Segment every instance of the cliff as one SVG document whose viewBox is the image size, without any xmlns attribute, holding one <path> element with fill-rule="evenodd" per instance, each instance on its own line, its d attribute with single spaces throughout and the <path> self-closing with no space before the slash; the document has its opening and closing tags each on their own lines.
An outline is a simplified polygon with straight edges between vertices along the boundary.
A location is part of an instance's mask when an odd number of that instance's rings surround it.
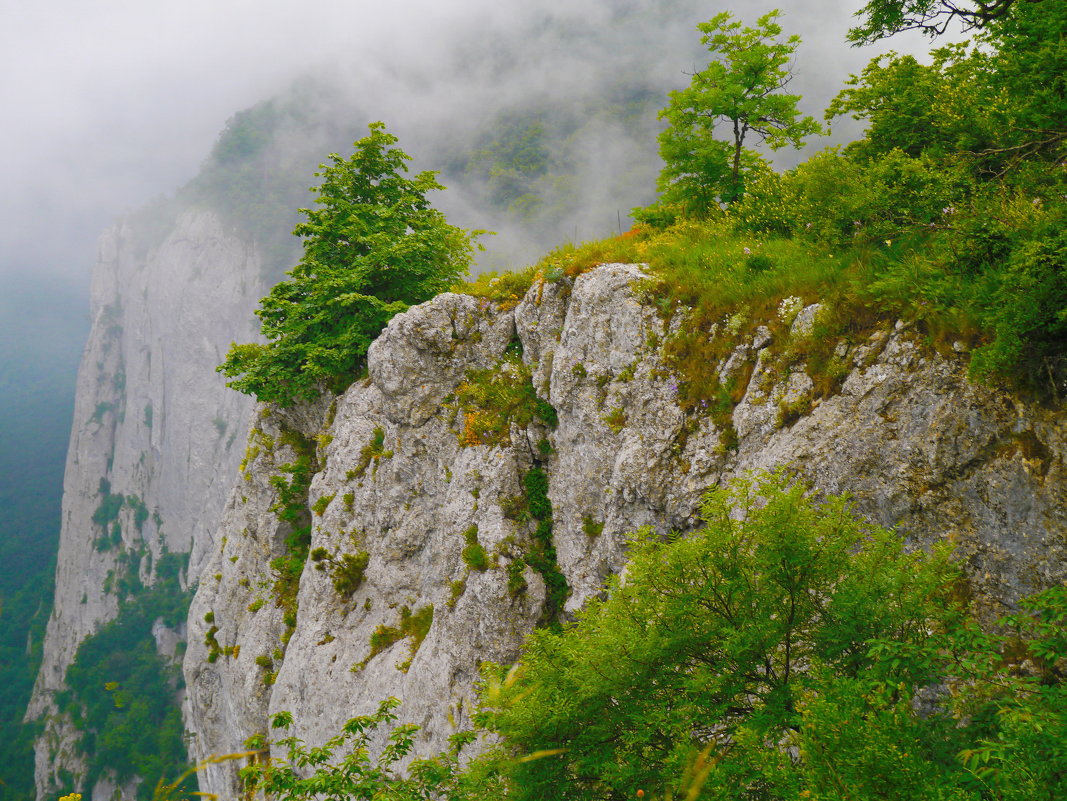
<svg viewBox="0 0 1067 801">
<path fill-rule="evenodd" d="M 43 661 L 26 718 L 43 719 L 44 729 L 36 744 L 37 791 L 40 798 L 71 788 L 59 778 L 64 773 L 84 775 L 86 761 L 77 744 L 78 732 L 56 703 L 56 694 L 65 689 L 65 674 L 83 640 L 116 615 L 132 588 L 154 585 L 160 559 L 167 553 L 194 555 L 181 579 L 195 582 L 202 557 L 196 546 L 211 540 L 240 458 L 251 405 L 248 399 L 227 389 L 214 370 L 232 341 L 254 337 L 252 308 L 263 291 L 259 254 L 210 212 L 187 211 L 157 248 L 145 249 L 128 223 L 120 223 L 102 235 L 91 294 L 92 327 L 78 374 L 73 429 L 67 458 L 54 609 L 47 627 Z M 174 655 L 174 637 L 156 626 L 158 647 Z M 110 796 L 111 783 L 102 780 L 93 797 Z"/>
<path fill-rule="evenodd" d="M 296 735 L 319 744 L 352 715 L 370 712 L 388 694 L 402 698 L 401 719 L 423 726 L 420 753 L 431 753 L 469 722 L 473 686 L 482 660 L 509 662 L 519 655 L 523 634 L 553 615 L 575 610 L 626 563 L 626 534 L 645 524 L 663 532 L 691 528 L 703 490 L 749 470 L 789 465 L 821 492 L 852 492 L 861 513 L 922 545 L 944 537 L 955 542 L 976 599 L 992 611 L 1033 589 L 1067 579 L 1067 427 L 1063 416 L 993 387 L 971 384 L 960 354 L 939 355 L 907 324 L 888 325 L 862 341 L 837 343 L 837 359 L 848 366 L 836 392 L 820 393 L 809 366 L 787 357 L 810 334 L 819 306 L 806 307 L 782 335 L 760 326 L 737 336 L 729 359 L 708 366 L 736 389 L 727 414 L 705 405 L 683 410 L 662 350 L 672 333 L 688 325 L 684 309 L 666 320 L 641 291 L 641 267 L 605 264 L 575 279 L 536 283 L 516 305 L 448 293 L 394 318 L 369 352 L 369 376 L 338 397 L 287 412 L 261 406 L 253 423 L 243 465 L 207 554 L 189 616 L 186 717 L 195 759 L 242 750 L 245 738 L 268 730 L 268 716 L 283 709 L 294 713 Z M 201 790 L 232 798 L 236 764 L 210 765 L 201 775 Z"/>
</svg>

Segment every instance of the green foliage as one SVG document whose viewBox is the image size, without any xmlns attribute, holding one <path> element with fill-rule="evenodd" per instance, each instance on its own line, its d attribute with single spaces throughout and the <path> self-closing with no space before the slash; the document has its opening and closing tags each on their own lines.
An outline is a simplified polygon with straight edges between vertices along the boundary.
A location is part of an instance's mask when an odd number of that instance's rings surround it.
<svg viewBox="0 0 1067 801">
<path fill-rule="evenodd" d="M 346 473 L 346 480 L 350 481 L 364 476 L 368 467 L 373 464 L 376 472 L 378 460 L 382 458 L 392 458 L 392 451 L 384 451 L 385 430 L 379 426 L 374 429 L 370 440 L 361 450 L 360 458 L 356 466 Z M 346 505 L 351 507 L 351 502 L 346 501 Z"/>
<path fill-rule="evenodd" d="M 289 530 L 284 539 L 284 552 L 270 562 L 274 580 L 272 592 L 276 606 L 283 610 L 287 631 L 283 636 L 286 642 L 296 624 L 299 581 L 308 557 L 311 539 L 311 511 L 308 506 L 308 493 L 315 470 L 315 442 L 290 429 L 282 429 L 282 443 L 292 448 L 296 456 L 295 461 L 278 466 L 279 473 L 270 478 L 269 482 L 277 493 L 277 499 L 270 509 L 282 524 L 286 524 Z"/>
<path fill-rule="evenodd" d="M 633 538 L 625 581 L 611 580 L 606 597 L 589 602 L 575 625 L 561 631 L 537 630 L 527 640 L 523 660 L 506 675 L 491 666 L 485 672 L 479 721 L 504 739 L 505 750 L 483 760 L 506 778 L 506 799 L 608 799 L 633 797 L 711 799 L 951 799 L 955 801 L 1057 799 L 1067 786 L 1067 588 L 1054 587 L 1023 602 L 1021 611 L 984 633 L 957 602 L 959 573 L 944 550 L 907 552 L 900 537 L 854 518 L 847 499 L 832 496 L 818 503 L 781 473 L 755 477 L 709 493 L 702 512 L 706 526 L 690 535 L 663 538 L 645 530 Z"/>
<path fill-rule="evenodd" d="M 67 689 L 56 696 L 58 707 L 70 714 L 80 734 L 80 751 L 88 756 L 86 783 L 89 787 L 107 771 L 112 771 L 121 783 L 137 776 L 143 780 L 138 791 L 138 798 L 149 798 L 159 779 L 179 774 L 187 764 L 181 715 L 176 693 L 181 687 L 180 668 L 158 655 L 151 629 L 157 619 L 174 628 L 184 622 L 191 594 L 181 589 L 178 576 L 186 557 L 164 552 L 156 565 L 156 583 L 121 605 L 118 616 L 84 640 L 66 674 Z"/>
<path fill-rule="evenodd" d="M 595 798 L 631 795 L 637 787 L 658 795 L 688 791 L 681 783 L 688 762 L 710 744 L 718 762 L 700 798 L 735 797 L 736 789 L 767 781 L 765 744 L 791 737 L 799 717 L 798 706 L 820 670 L 855 677 L 871 663 L 864 643 L 880 635 L 911 644 L 920 644 L 954 574 L 943 553 L 905 555 L 897 537 L 857 521 L 839 497 L 817 506 L 802 488 L 777 475 L 708 493 L 703 510 L 706 527 L 690 536 L 664 541 L 647 530 L 633 539 L 626 583 L 612 582 L 606 601 L 594 601 L 583 610 L 577 627 L 559 632 L 539 630 L 528 639 L 521 672 L 490 718 L 520 754 L 543 749 L 566 749 L 564 756 L 514 764 L 515 798 Z"/>
<path fill-rule="evenodd" d="M 775 21 L 781 12 L 775 11 L 760 17 L 755 28 L 744 27 L 726 11 L 697 26 L 713 59 L 704 69 L 694 74 L 690 87 L 670 93 L 670 103 L 659 115 L 669 123 L 659 138 L 664 167 L 658 186 L 662 194 L 661 204 L 681 206 L 689 215 L 702 217 L 717 209 L 720 202 L 731 202 L 743 196 L 746 177 L 765 169 L 759 156 L 743 146 L 754 137 L 774 150 L 789 145 L 800 147 L 806 137 L 822 130 L 812 117 L 801 117 L 797 107 L 800 97 L 780 92 L 792 78 L 790 61 L 801 40 L 796 35 L 780 42 L 781 28 Z M 724 121 L 732 130 L 732 142 L 714 139 L 715 125 Z"/>
<path fill-rule="evenodd" d="M 543 201 L 538 181 L 548 172 L 551 165 L 551 155 L 548 148 L 546 127 L 538 112 L 501 115 L 490 139 L 481 147 L 475 150 L 468 161 L 466 170 L 469 174 L 481 177 L 486 181 L 487 200 L 492 208 L 503 209 L 522 215 L 528 215 L 537 210 Z"/>
<path fill-rule="evenodd" d="M 335 590 L 343 597 L 351 597 L 362 584 L 370 557 L 369 553 L 364 550 L 360 550 L 355 553 L 343 553 L 338 556 L 332 554 L 324 548 L 315 548 L 311 553 L 310 557 L 317 570 L 329 572 Z"/>
<path fill-rule="evenodd" d="M 408 156 L 395 146 L 397 140 L 379 123 L 372 123 L 369 135 L 355 143 L 355 152 L 346 160 L 333 153 L 319 174 L 324 179 L 317 191 L 318 208 L 301 210 L 307 219 L 293 231 L 303 239 L 304 255 L 287 280 L 276 285 L 257 310 L 266 344 L 234 345 L 219 370 L 231 378 L 230 387 L 285 406 L 314 397 L 324 389 L 338 391 L 348 385 L 362 369 L 367 348 L 393 315 L 446 289 L 468 268 L 475 234 L 450 226 L 425 198 L 428 191 L 442 188 L 431 171 L 404 178 Z"/>
<path fill-rule="evenodd" d="M 940 35 L 946 31 L 953 20 L 961 20 L 964 29 L 980 28 L 1003 18 L 1009 14 L 1017 0 L 979 0 L 971 3 L 953 2 L 946 0 L 871 0 L 855 15 L 862 18 L 862 23 L 849 31 L 848 39 L 855 44 L 869 44 L 903 31 L 918 30 L 931 36 Z M 1041 0 L 1022 0 L 1036 4 Z"/>
<path fill-rule="evenodd" d="M 627 416 L 625 410 L 622 406 L 617 406 L 608 414 L 602 418 L 605 424 L 613 434 L 618 434 L 625 428 L 627 421 Z"/>
<path fill-rule="evenodd" d="M 330 495 L 328 496 L 320 496 L 311 507 L 312 512 L 317 516 L 322 516 L 335 496 Z"/>
<path fill-rule="evenodd" d="M 411 662 L 429 631 L 433 621 L 434 613 L 434 606 L 430 604 L 412 611 L 407 605 L 401 607 L 398 626 L 379 625 L 371 635 L 369 641 L 370 651 L 367 657 L 360 663 L 356 663 L 352 669 L 355 673 L 360 670 L 376 656 L 404 638 L 410 638 L 410 654 L 408 660 L 396 666 L 405 673 Z"/>
<path fill-rule="evenodd" d="M 493 301 L 503 306 L 512 307 L 519 302 L 541 273 L 535 265 L 520 271 L 500 273 L 492 272 L 484 272 L 467 282 L 459 283 L 453 287 L 454 291 Z"/>
<path fill-rule="evenodd" d="M 105 528 L 112 522 L 116 520 L 125 502 L 125 497 L 120 494 L 111 494 L 110 489 L 110 482 L 104 478 L 100 478 L 99 492 L 101 496 L 101 501 L 91 518 L 93 523 Z"/>
<path fill-rule="evenodd" d="M 526 593 L 528 586 L 524 573 L 524 567 L 525 563 L 521 560 L 514 560 L 509 562 L 506 569 L 507 581 L 508 596 L 514 598 Z"/>
<path fill-rule="evenodd" d="M 267 742 L 260 735 L 248 741 L 248 746 L 264 753 L 265 758 L 252 760 L 240 773 L 244 786 L 250 797 L 259 795 L 280 801 L 310 801 L 315 798 L 330 801 L 437 801 L 445 790 L 457 788 L 459 750 L 474 738 L 469 732 L 451 736 L 448 751 L 432 759 L 415 759 L 401 772 L 400 765 L 411 752 L 418 726 L 406 724 L 393 727 L 379 756 L 373 761 L 370 756 L 372 741 L 377 743 L 376 730 L 382 726 L 394 723 L 397 717 L 393 711 L 401 703 L 395 697 L 382 702 L 374 714 L 350 719 L 339 734 L 318 747 L 310 748 L 300 739 L 290 736 L 277 740 L 274 746 L 284 748 L 288 757 L 279 760 L 266 757 Z M 293 723 L 292 715 L 283 711 L 272 718 L 272 728 L 286 731 Z"/>
<path fill-rule="evenodd" d="M 552 505 L 548 493 L 548 475 L 541 467 L 534 467 L 523 476 L 526 510 L 536 523 L 530 548 L 525 557 L 526 564 L 539 573 L 545 582 L 547 593 L 546 603 L 541 622 L 554 626 L 558 625 L 558 619 L 570 591 L 565 577 L 559 567 L 553 537 Z"/>
<path fill-rule="evenodd" d="M 526 427 L 536 419 L 552 427 L 558 424 L 557 414 L 549 403 L 538 396 L 533 386 L 531 368 L 522 362 L 521 353 L 507 353 L 496 366 L 482 370 L 469 370 L 464 381 L 457 387 L 455 395 L 457 405 L 464 415 L 464 429 L 459 435 L 460 444 L 469 447 L 481 445 L 497 445 L 510 443 L 511 425 Z"/>
<path fill-rule="evenodd" d="M 4 413 L 0 421 L 0 494 L 0 607 L 0 801 L 29 801 L 35 797 L 33 740 L 40 731 L 39 723 L 23 721 L 42 656 L 42 643 L 51 611 L 55 573 L 55 556 L 61 524 L 60 511 L 64 469 L 72 421 L 75 375 L 87 333 L 84 290 L 78 282 L 57 283 L 38 271 L 23 270 L 6 274 L 0 300 L 0 395 L 4 400 Z"/>
<path fill-rule="evenodd" d="M 595 520 L 591 515 L 584 515 L 582 522 L 582 528 L 587 537 L 594 539 L 602 534 L 605 524 L 604 522 Z"/>
<path fill-rule="evenodd" d="M 484 571 L 488 569 L 490 565 L 488 555 L 485 549 L 478 541 L 478 525 L 473 525 L 462 533 L 467 546 L 463 548 L 461 555 L 463 561 L 471 570 Z"/>
</svg>

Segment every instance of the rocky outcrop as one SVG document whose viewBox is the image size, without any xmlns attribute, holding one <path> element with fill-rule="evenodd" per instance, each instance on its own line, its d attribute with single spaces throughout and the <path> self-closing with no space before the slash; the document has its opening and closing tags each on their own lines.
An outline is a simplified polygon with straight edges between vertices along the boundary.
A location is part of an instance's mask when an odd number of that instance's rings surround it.
<svg viewBox="0 0 1067 801">
<path fill-rule="evenodd" d="M 707 366 L 742 381 L 731 420 L 679 405 L 676 380 L 660 351 L 667 336 L 688 323 L 683 312 L 668 320 L 634 293 L 639 266 L 606 264 L 571 281 L 537 283 L 514 309 L 450 293 L 395 317 L 369 352 L 369 376 L 337 398 L 289 413 L 261 407 L 250 438 L 243 472 L 232 491 L 192 605 L 186 658 L 187 716 L 195 758 L 239 751 L 248 736 L 266 732 L 271 713 L 292 710 L 296 735 L 319 744 L 353 715 L 371 712 L 389 694 L 402 698 L 401 719 L 424 726 L 419 750 L 430 754 L 469 722 L 471 694 L 482 661 L 510 662 L 519 655 L 523 636 L 551 609 L 560 573 L 570 590 L 562 613 L 575 610 L 626 563 L 626 534 L 646 525 L 662 531 L 691 529 L 704 490 L 749 470 L 789 465 L 822 492 L 852 492 L 860 512 L 920 543 L 949 537 L 968 567 L 974 594 L 992 606 L 1067 577 L 1067 427 L 1064 416 L 968 381 L 961 358 L 938 356 L 902 323 L 857 344 L 839 343 L 836 355 L 845 372 L 839 391 L 817 399 L 806 367 L 777 358 L 784 347 L 765 327 L 737 339 L 724 362 Z M 277 581 L 278 559 L 293 553 L 293 524 L 277 517 L 302 457 L 311 474 L 305 512 L 312 557 L 289 596 Z M 479 407 L 477 398 L 526 383 L 554 409 L 486 423 L 498 409 Z M 220 762 L 201 773 L 202 790 L 231 797 L 236 765 Z M 819 308 L 808 307 L 781 340 L 808 337 Z M 554 566 L 536 556 L 550 520 Z M 550 512 L 538 496 L 538 477 L 546 478 Z"/>
<path fill-rule="evenodd" d="M 38 798 L 69 788 L 57 783 L 61 771 L 81 776 L 84 763 L 76 748 L 76 732 L 52 702 L 81 641 L 116 614 L 120 603 L 119 583 L 132 570 L 142 584 L 151 584 L 162 553 L 194 554 L 186 578 L 195 579 L 203 557 L 195 547 L 212 539 L 242 451 L 251 403 L 228 388 L 214 370 L 232 341 L 252 338 L 252 308 L 262 292 L 260 260 L 254 249 L 207 211 L 190 211 L 179 217 L 167 239 L 144 254 L 129 223 L 120 223 L 101 238 L 91 294 L 92 327 L 79 372 L 72 435 L 67 459 L 54 608 L 47 629 L 43 660 L 27 717 L 46 722 L 36 747 Z M 111 797 L 111 785 L 105 780 L 93 797 Z M 173 652 L 172 637 L 159 631 L 156 638 Z"/>
</svg>

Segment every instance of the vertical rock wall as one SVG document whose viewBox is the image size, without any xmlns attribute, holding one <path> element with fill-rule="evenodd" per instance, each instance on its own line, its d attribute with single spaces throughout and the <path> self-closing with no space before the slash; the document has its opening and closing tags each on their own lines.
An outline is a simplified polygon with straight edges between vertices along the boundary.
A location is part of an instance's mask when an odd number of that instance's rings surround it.
<svg viewBox="0 0 1067 801">
<path fill-rule="evenodd" d="M 91 291 L 92 327 L 79 372 L 72 435 L 67 459 L 54 608 L 47 630 L 43 660 L 27 717 L 44 719 L 45 728 L 36 745 L 38 798 L 60 789 L 56 778 L 62 770 L 79 776 L 85 763 L 74 746 L 78 736 L 64 715 L 58 715 L 53 699 L 82 640 L 118 613 L 117 581 L 125 570 L 122 555 L 140 553 L 139 578 L 146 585 L 153 581 L 152 566 L 164 551 L 192 555 L 186 580 L 195 580 L 204 556 L 196 545 L 211 539 L 245 443 L 250 400 L 228 389 L 215 370 L 232 341 L 247 341 L 254 337 L 252 308 L 263 293 L 260 260 L 254 249 L 206 210 L 183 213 L 163 243 L 148 253 L 141 252 L 129 224 L 120 223 L 102 235 Z M 111 512 L 97 512 L 108 496 L 113 496 Z M 93 797 L 111 794 L 103 785 Z"/>
<path fill-rule="evenodd" d="M 625 563 L 626 534 L 645 524 L 665 532 L 693 528 L 702 491 L 751 469 L 790 465 L 822 492 L 853 492 L 860 512 L 923 543 L 946 536 L 957 543 L 977 596 L 994 605 L 1067 577 L 1067 425 L 1063 416 L 967 381 L 963 362 L 934 354 L 902 323 L 863 342 L 837 345 L 848 372 L 840 392 L 818 400 L 805 365 L 780 361 L 786 341 L 776 342 L 765 327 L 736 338 L 730 358 L 707 369 L 740 375 L 746 383 L 729 431 L 700 409 L 685 411 L 677 404 L 677 380 L 662 357 L 662 343 L 686 318 L 663 319 L 633 291 L 642 269 L 631 265 L 604 265 L 570 282 L 536 284 L 515 308 L 448 293 L 394 318 L 369 352 L 369 376 L 332 402 L 281 414 L 262 407 L 250 440 L 249 459 L 230 496 L 189 616 L 189 645 L 184 664 L 194 757 L 240 751 L 249 735 L 267 733 L 270 714 L 291 710 L 297 736 L 319 745 L 353 715 L 370 713 L 386 695 L 401 697 L 400 719 L 424 726 L 418 752 L 433 753 L 469 721 L 471 695 L 481 661 L 511 662 L 519 656 L 522 638 L 550 608 L 545 574 L 529 566 L 544 514 L 535 513 L 528 476 L 537 469 L 547 477 L 556 565 L 571 590 L 564 609 L 574 611 Z M 306 564 L 295 598 L 281 599 L 270 562 L 286 553 L 290 528 L 276 517 L 279 483 L 301 450 L 312 457 L 307 507 L 312 550 L 321 548 L 320 571 Z M 525 381 L 555 408 L 557 426 L 535 417 L 487 443 L 471 435 L 486 410 L 462 406 L 463 382 Z M 236 764 L 215 764 L 201 774 L 201 790 L 233 798 Z M 355 586 L 338 587 L 333 572 L 346 554 L 366 564 Z M 817 307 L 807 308 L 784 340 L 808 337 Z M 424 633 L 404 628 L 408 622 L 433 609 Z"/>
</svg>

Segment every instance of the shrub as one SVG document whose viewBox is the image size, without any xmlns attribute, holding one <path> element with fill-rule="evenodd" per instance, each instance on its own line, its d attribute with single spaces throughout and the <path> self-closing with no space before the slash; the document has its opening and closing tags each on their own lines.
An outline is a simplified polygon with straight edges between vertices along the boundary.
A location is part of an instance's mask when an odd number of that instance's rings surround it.
<svg viewBox="0 0 1067 801">
<path fill-rule="evenodd" d="M 441 213 L 430 206 L 425 194 L 442 188 L 432 172 L 421 172 L 412 179 L 403 176 L 409 156 L 394 146 L 397 141 L 380 122 L 371 124 L 368 136 L 355 143 L 355 152 L 347 159 L 331 154 L 331 163 L 322 165 L 316 208 L 301 210 L 306 218 L 293 232 L 303 238 L 304 256 L 289 273 L 290 279 L 276 285 L 257 310 L 266 343 L 234 345 L 219 370 L 232 379 L 228 386 L 282 406 L 313 398 L 323 390 L 340 391 L 358 375 L 370 344 L 393 315 L 448 288 L 468 268 L 476 234 L 448 225 Z"/>
</svg>

